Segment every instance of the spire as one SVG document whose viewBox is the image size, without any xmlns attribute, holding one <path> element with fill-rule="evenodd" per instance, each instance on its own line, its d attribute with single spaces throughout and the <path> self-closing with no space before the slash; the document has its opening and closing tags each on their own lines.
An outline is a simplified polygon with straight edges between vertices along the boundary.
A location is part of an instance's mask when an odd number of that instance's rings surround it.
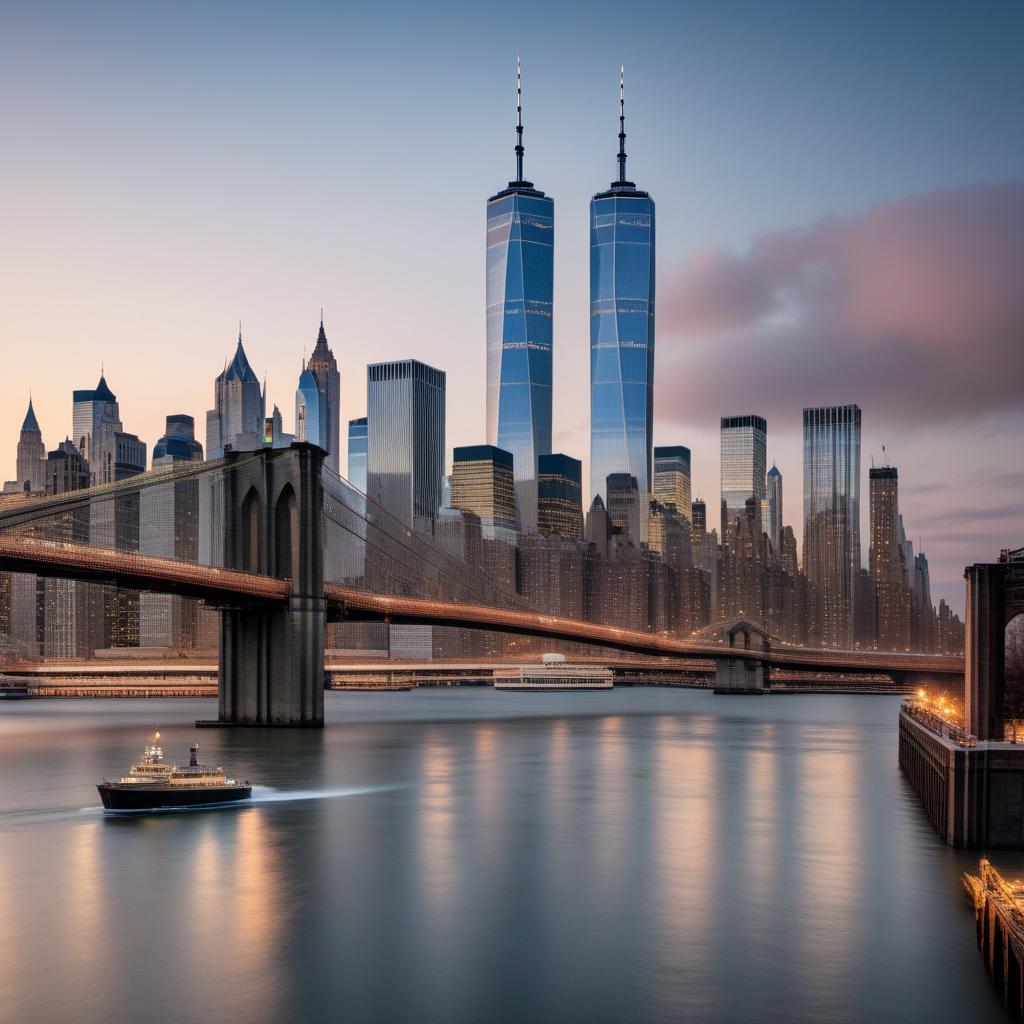
<svg viewBox="0 0 1024 1024">
<path fill-rule="evenodd" d="M 239 324 L 238 343 L 240 347 L 242 344 L 242 322 L 240 319 Z"/>
<path fill-rule="evenodd" d="M 624 103 L 624 65 L 620 65 L 619 102 L 620 109 L 619 126 L 618 179 L 616 184 L 621 185 L 627 184 L 626 177 L 626 160 L 625 141 L 626 137 L 625 128 Z"/>
<path fill-rule="evenodd" d="M 521 96 L 521 58 L 517 53 L 516 92 L 517 122 L 516 127 L 517 143 L 515 148 L 517 167 L 516 182 L 523 182 L 523 161 L 524 153 Z"/>
<path fill-rule="evenodd" d="M 34 411 L 31 394 L 27 412 L 22 425 L 22 431 L 35 431 L 39 432 L 40 430 Z"/>
</svg>

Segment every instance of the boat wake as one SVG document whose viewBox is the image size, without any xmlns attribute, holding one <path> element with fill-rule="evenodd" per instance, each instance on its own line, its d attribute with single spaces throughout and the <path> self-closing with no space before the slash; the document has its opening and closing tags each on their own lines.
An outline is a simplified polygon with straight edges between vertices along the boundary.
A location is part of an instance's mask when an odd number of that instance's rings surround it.
<svg viewBox="0 0 1024 1024">
<path fill-rule="evenodd" d="M 105 811 L 99 804 L 90 806 L 40 809 L 22 809 L 0 812 L 0 829 L 28 825 L 35 825 L 70 819 L 86 820 L 103 817 L 111 818 L 158 814 L 196 813 L 205 810 L 244 809 L 248 807 L 279 803 L 331 799 L 386 791 L 401 788 L 398 784 L 385 785 L 357 786 L 298 790 L 279 790 L 271 787 L 254 785 L 251 799 L 201 806 L 156 808 L 137 811 Z"/>
<path fill-rule="evenodd" d="M 252 798 L 245 803 L 252 805 L 285 802 L 330 799 L 385 791 L 400 788 L 396 785 L 381 785 L 301 790 L 278 790 L 271 787 L 252 785 Z"/>
</svg>

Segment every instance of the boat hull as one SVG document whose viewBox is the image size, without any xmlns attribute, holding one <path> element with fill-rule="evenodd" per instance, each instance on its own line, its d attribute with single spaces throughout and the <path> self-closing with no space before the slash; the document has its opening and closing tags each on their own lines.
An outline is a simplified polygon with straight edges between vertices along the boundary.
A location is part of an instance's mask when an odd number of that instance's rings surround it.
<svg viewBox="0 0 1024 1024">
<path fill-rule="evenodd" d="M 109 811 L 153 811 L 157 810 L 199 808 L 234 803 L 251 799 L 252 786 L 245 785 L 214 787 L 206 789 L 178 787 L 161 787 L 125 786 L 101 783 L 97 786 L 104 808 Z"/>
</svg>

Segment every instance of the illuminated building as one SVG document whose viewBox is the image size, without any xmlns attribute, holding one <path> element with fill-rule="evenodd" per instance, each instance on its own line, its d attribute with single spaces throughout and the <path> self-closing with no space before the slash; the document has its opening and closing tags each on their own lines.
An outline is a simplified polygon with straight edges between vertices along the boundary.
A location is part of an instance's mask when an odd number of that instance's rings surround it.
<svg viewBox="0 0 1024 1024">
<path fill-rule="evenodd" d="M 453 454 L 450 503 L 452 508 L 474 513 L 480 521 L 483 538 L 487 540 L 499 539 L 515 544 L 517 535 L 516 494 L 514 479 L 513 455 L 491 445 L 455 447 Z"/>
<path fill-rule="evenodd" d="M 577 539 L 581 538 L 583 533 L 582 498 L 582 466 L 580 461 L 564 454 L 548 454 L 540 456 L 538 482 L 538 530 L 542 533 Z"/>
</svg>

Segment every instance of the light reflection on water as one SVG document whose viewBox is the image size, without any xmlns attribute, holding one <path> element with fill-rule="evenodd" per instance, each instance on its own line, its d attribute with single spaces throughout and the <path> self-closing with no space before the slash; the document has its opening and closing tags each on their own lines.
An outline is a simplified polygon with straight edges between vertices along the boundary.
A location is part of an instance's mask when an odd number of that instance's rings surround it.
<svg viewBox="0 0 1024 1024">
<path fill-rule="evenodd" d="M 198 701 L 17 702 L 0 709 L 0 1020 L 101 1022 L 452 1021 L 1003 1021 L 975 945 L 971 911 L 959 888 L 959 872 L 977 859 L 941 846 L 896 767 L 896 700 L 841 697 L 731 698 L 657 688 L 586 694 L 501 694 L 475 689 L 383 695 L 328 694 L 329 727 L 322 733 L 192 729 L 210 710 Z M 110 819 L 97 812 L 94 782 L 133 761 L 154 721 L 160 722 L 166 756 L 183 759 L 195 735 L 208 759 L 257 784 L 252 805 L 223 811 Z M 1006 854 L 995 863 L 1019 874 L 1024 858 Z"/>
</svg>

